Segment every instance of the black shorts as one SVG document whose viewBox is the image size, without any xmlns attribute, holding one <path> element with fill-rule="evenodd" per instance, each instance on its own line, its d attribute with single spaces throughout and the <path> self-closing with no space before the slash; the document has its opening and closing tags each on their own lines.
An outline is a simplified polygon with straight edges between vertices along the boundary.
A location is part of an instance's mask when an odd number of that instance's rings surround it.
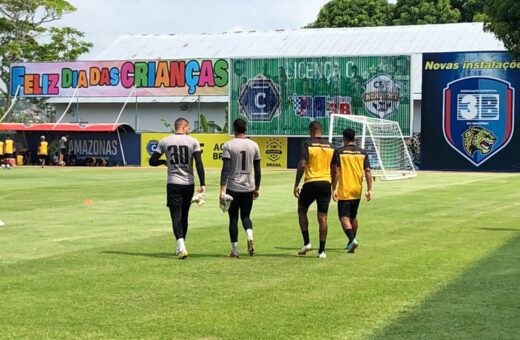
<svg viewBox="0 0 520 340">
<path fill-rule="evenodd" d="M 13 158 L 13 154 L 9 153 L 8 155 L 8 153 L 4 153 L 4 157 L 7 159 Z"/>
<path fill-rule="evenodd" d="M 331 198 L 331 184 L 327 181 L 317 181 L 313 182 L 305 183 L 302 188 L 300 194 L 298 201 L 298 205 L 308 209 L 311 204 L 316 200 L 317 204 L 317 208 L 318 212 L 323 213 L 327 213 L 329 205 Z"/>
<path fill-rule="evenodd" d="M 38 159 L 41 160 L 46 160 L 47 159 L 47 155 L 38 155 Z"/>
<path fill-rule="evenodd" d="M 184 185 L 167 183 L 167 207 L 176 207 L 190 205 L 194 194 L 194 184 L 188 185 Z"/>
<path fill-rule="evenodd" d="M 244 215 L 249 216 L 252 208 L 254 196 L 254 191 L 248 192 L 237 192 L 227 189 L 226 190 L 226 194 L 230 195 L 234 199 L 231 203 L 228 211 L 232 212 L 236 210 L 240 209 Z"/>
<path fill-rule="evenodd" d="M 346 217 L 352 218 L 356 218 L 360 201 L 360 199 L 355 199 L 351 200 L 339 200 L 338 203 L 338 214 L 339 218 Z"/>
</svg>

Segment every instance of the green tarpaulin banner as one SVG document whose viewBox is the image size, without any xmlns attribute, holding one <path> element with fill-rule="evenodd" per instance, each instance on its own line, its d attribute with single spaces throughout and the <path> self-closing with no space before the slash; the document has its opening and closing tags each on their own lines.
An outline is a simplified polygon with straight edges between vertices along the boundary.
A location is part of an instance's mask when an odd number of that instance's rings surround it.
<svg viewBox="0 0 520 340">
<path fill-rule="evenodd" d="M 323 124 L 326 133 L 330 114 L 345 114 L 360 115 L 396 121 L 400 124 L 403 135 L 409 136 L 411 132 L 410 55 L 392 56 L 344 57 L 283 58 L 259 59 L 231 59 L 231 71 L 229 115 L 230 122 L 237 118 L 244 118 L 248 123 L 248 134 L 253 135 L 270 135 L 303 136 L 308 134 L 308 125 L 313 120 L 318 120 Z"/>
</svg>

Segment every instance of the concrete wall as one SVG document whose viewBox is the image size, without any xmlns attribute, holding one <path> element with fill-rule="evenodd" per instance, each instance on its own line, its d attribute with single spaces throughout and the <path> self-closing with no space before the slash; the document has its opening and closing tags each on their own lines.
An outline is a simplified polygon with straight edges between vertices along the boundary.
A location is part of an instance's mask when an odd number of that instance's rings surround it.
<svg viewBox="0 0 520 340">
<path fill-rule="evenodd" d="M 199 108 L 197 103 L 184 104 L 170 103 L 143 103 L 139 104 L 133 103 L 129 103 L 118 122 L 123 123 L 127 123 L 135 129 L 139 131 L 164 132 L 169 132 L 161 120 L 164 119 L 173 124 L 174 120 L 179 117 L 184 117 L 190 121 L 192 130 L 196 129 L 198 118 Z M 66 114 L 62 121 L 64 123 L 68 122 L 95 123 L 113 123 L 122 107 L 122 104 L 100 103 L 86 103 L 84 104 L 72 104 L 71 107 L 72 114 Z M 205 114 L 208 121 L 213 121 L 222 128 L 225 123 L 225 111 L 228 103 L 200 103 L 200 113 Z M 56 104 L 56 110 L 58 117 L 65 109 L 67 104 Z"/>
</svg>

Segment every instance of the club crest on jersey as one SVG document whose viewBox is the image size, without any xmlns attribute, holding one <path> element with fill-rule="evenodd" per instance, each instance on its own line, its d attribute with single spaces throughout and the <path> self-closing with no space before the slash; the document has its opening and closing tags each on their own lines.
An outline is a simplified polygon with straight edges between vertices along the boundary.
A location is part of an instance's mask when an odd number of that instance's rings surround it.
<svg viewBox="0 0 520 340">
<path fill-rule="evenodd" d="M 382 119 L 386 118 L 398 110 L 401 97 L 401 86 L 389 76 L 385 75 L 377 75 L 364 84 L 365 93 L 362 96 L 362 101 L 364 102 L 365 108 L 370 114 Z"/>
<path fill-rule="evenodd" d="M 512 137 L 514 125 L 514 91 L 509 82 L 495 78 L 478 76 L 459 79 L 449 83 L 444 90 L 443 109 L 443 130 L 445 138 L 449 145 L 474 165 L 479 166 L 492 157 L 508 144 Z"/>
</svg>

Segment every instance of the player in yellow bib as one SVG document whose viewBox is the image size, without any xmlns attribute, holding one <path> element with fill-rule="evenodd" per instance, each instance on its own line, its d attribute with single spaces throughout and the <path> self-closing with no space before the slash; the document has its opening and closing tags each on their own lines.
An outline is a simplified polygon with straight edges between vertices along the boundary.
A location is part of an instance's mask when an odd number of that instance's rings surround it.
<svg viewBox="0 0 520 340">
<path fill-rule="evenodd" d="M 4 151 L 5 162 L 6 168 L 10 168 L 9 159 L 13 158 L 14 148 L 13 141 L 10 136 L 7 136 L 4 143 L 4 147 L 3 151 Z"/>
<path fill-rule="evenodd" d="M 4 141 L 2 140 L 0 140 L 0 164 L 4 164 Z"/>
<path fill-rule="evenodd" d="M 38 158 L 42 168 L 44 167 L 48 156 L 48 143 L 45 138 L 45 136 L 41 136 L 40 139 L 40 144 L 38 148 Z"/>
<path fill-rule="evenodd" d="M 372 197 L 372 176 L 367 151 L 355 145 L 355 130 L 348 128 L 343 131 L 343 137 L 344 145 L 336 150 L 336 154 L 339 159 L 337 170 L 337 174 L 333 183 L 333 199 L 338 202 L 338 215 L 343 229 L 349 240 L 346 246 L 347 252 L 352 253 L 358 246 L 356 235 L 358 227 L 357 213 L 362 193 L 362 183 L 364 174 L 367 185 L 367 191 L 365 195 L 367 201 L 370 201 Z"/>
<path fill-rule="evenodd" d="M 317 121 L 312 121 L 309 126 L 310 137 L 303 146 L 297 170 L 293 194 L 298 200 L 298 213 L 300 229 L 305 243 L 298 253 L 298 255 L 304 255 L 312 249 L 309 236 L 308 226 L 309 224 L 307 215 L 308 209 L 313 202 L 317 201 L 317 211 L 319 227 L 319 243 L 318 258 L 322 259 L 326 258 L 325 247 L 328 229 L 327 218 L 328 209 L 331 197 L 331 184 L 336 174 L 336 170 L 337 160 L 334 148 L 322 135 L 323 129 L 321 123 Z M 300 190 L 299 186 L 300 180 L 304 175 L 304 184 Z"/>
</svg>

